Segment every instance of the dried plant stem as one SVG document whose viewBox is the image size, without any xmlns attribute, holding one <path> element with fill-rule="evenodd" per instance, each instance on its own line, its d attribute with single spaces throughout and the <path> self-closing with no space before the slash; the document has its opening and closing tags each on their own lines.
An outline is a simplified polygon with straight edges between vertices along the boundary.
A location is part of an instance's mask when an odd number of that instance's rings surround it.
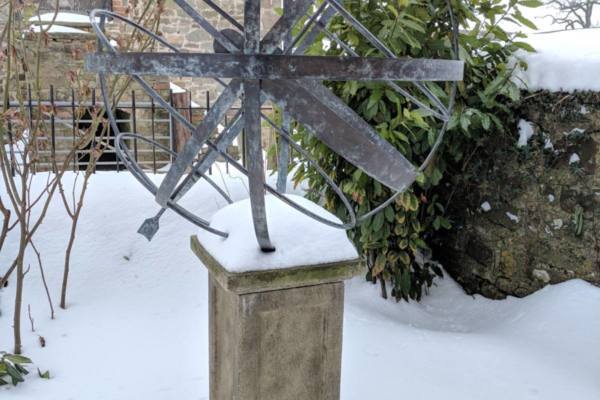
<svg viewBox="0 0 600 400">
<path fill-rule="evenodd" d="M 34 243 L 30 239 L 30 243 L 32 248 L 36 254 L 41 277 L 49 305 L 51 313 L 51 319 L 55 319 L 55 314 L 53 305 L 48 287 L 42 262 L 41 255 L 41 254 L 36 247 Z"/>
<path fill-rule="evenodd" d="M 28 316 L 30 321 L 31 327 L 31 331 L 34 332 L 35 332 L 34 320 L 31 313 L 31 306 L 32 305 L 28 304 Z"/>
<path fill-rule="evenodd" d="M 6 284 L 11 275 L 14 271 L 16 268 L 17 263 L 17 259 L 15 257 L 15 259 L 9 268 L 0 281 L 0 288 L 3 288 Z"/>
<path fill-rule="evenodd" d="M 61 187 L 60 193 L 68 213 L 72 220 L 70 235 L 65 255 L 62 287 L 61 288 L 61 293 L 60 306 L 62 309 L 66 309 L 66 297 L 68 284 L 68 280 L 70 268 L 70 262 L 71 254 L 75 240 L 78 223 L 88 185 L 88 182 L 91 174 L 86 171 L 83 182 L 83 186 L 79 196 L 78 203 L 74 207 L 72 211 L 69 209 L 64 192 Z"/>
<path fill-rule="evenodd" d="M 0 252 L 2 249 L 7 236 L 10 229 L 9 229 L 11 214 L 10 210 L 7 209 L 4 204 L 0 196 L 0 212 L 3 216 L 3 220 L 2 227 L 0 233 Z M 1 288 L 3 286 L 1 285 L 0 285 Z"/>
</svg>

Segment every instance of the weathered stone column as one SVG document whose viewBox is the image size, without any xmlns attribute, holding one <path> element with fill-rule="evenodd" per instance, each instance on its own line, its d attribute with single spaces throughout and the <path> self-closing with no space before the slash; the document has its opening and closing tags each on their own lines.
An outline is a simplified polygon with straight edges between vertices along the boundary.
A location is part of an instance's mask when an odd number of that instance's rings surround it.
<svg viewBox="0 0 600 400">
<path fill-rule="evenodd" d="M 340 377 L 341 369 L 344 281 L 362 272 L 362 268 L 358 260 L 346 261 L 326 264 L 236 273 L 229 272 L 210 254 L 194 235 L 192 239 L 192 249 L 209 270 L 209 282 L 210 400 L 338 400 L 340 396 Z"/>
</svg>

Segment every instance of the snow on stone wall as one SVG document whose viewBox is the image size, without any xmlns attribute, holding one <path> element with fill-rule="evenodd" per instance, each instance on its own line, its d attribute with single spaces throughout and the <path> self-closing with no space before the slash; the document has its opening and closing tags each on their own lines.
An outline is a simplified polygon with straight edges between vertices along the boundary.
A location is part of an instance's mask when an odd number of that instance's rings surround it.
<svg viewBox="0 0 600 400">
<path fill-rule="evenodd" d="M 518 71 L 516 77 L 522 84 L 523 88 L 532 91 L 538 90 L 561 91 L 569 92 L 577 90 L 582 91 L 587 90 L 600 91 L 600 29 L 586 29 L 536 34 L 530 34 L 527 41 L 536 49 L 537 53 L 521 54 L 522 58 L 528 63 L 528 69 L 524 71 Z"/>
</svg>

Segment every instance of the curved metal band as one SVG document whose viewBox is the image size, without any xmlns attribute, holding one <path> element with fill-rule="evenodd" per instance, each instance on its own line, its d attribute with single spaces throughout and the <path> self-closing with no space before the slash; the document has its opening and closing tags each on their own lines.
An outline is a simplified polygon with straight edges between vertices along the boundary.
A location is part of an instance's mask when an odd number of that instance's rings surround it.
<svg viewBox="0 0 600 400">
<path fill-rule="evenodd" d="M 176 159 L 177 153 L 163 145 L 154 140 L 148 138 L 139 134 L 127 132 L 123 132 L 118 136 L 123 138 L 119 142 L 120 149 L 125 149 L 129 157 L 130 161 L 135 160 L 130 157 L 131 153 L 128 146 L 122 141 L 125 139 L 133 139 L 148 143 L 152 146 L 157 148 L 167 153 Z M 196 167 L 193 172 L 206 180 L 230 205 L 234 202 L 228 194 L 215 182 L 203 172 L 199 172 Z"/>
<path fill-rule="evenodd" d="M 100 72 L 99 77 L 102 95 L 105 106 L 105 111 L 109 117 L 109 121 L 113 130 L 117 135 L 115 143 L 115 151 L 124 163 L 126 167 L 139 182 L 149 191 L 154 195 L 158 189 L 154 183 L 150 180 L 137 163 L 127 147 L 122 145 L 122 141 L 128 135 L 121 133 L 116 123 L 116 119 L 111 107 L 109 106 L 110 102 L 108 98 L 108 91 L 106 85 L 106 77 Z M 229 235 L 226 233 L 211 227 L 209 222 L 194 215 L 177 204 L 169 200 L 168 207 L 198 226 L 212 233 L 225 238 Z"/>
</svg>

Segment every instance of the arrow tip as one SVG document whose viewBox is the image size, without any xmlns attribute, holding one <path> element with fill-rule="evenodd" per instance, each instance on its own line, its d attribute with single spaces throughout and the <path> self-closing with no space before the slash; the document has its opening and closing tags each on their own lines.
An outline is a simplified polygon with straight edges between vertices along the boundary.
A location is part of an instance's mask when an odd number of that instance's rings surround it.
<svg viewBox="0 0 600 400">
<path fill-rule="evenodd" d="M 159 229 L 159 222 L 158 218 L 154 217 L 153 218 L 149 218 L 144 221 L 140 227 L 137 232 L 143 236 L 150 242 Z"/>
</svg>

